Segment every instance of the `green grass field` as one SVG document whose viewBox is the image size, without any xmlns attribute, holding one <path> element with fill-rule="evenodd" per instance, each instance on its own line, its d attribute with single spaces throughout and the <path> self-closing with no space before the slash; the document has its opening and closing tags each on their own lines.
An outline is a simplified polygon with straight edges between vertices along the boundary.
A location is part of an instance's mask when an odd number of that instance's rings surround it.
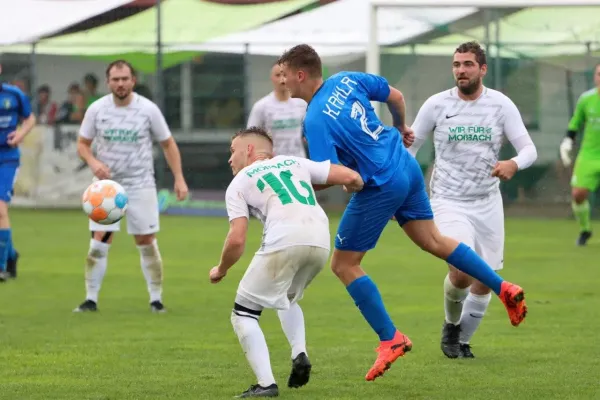
<svg viewBox="0 0 600 400">
<path fill-rule="evenodd" d="M 122 234 L 111 247 L 108 270 L 100 297 L 98 314 L 75 314 L 70 311 L 84 299 L 83 264 L 89 241 L 86 220 L 81 212 L 56 212 L 11 210 L 17 247 L 21 253 L 19 278 L 0 286 L 0 362 L 3 374 L 0 383 L 0 398 L 13 400 L 204 399 L 227 399 L 246 389 L 254 380 L 229 321 L 237 283 L 260 240 L 262 226 L 253 220 L 246 255 L 220 285 L 210 285 L 207 272 L 217 262 L 228 225 L 224 218 L 163 217 L 159 243 L 165 263 L 165 304 L 170 312 L 162 315 L 150 314 L 145 284 L 132 238 Z M 599 240 L 592 240 L 587 248 L 574 247 L 578 227 L 572 221 L 508 220 L 504 277 L 525 287 L 530 311 L 524 325 L 513 329 L 500 302 L 495 298 L 473 342 L 474 360 L 447 360 L 438 347 L 443 316 L 442 285 L 446 270 L 444 264 L 414 247 L 393 222 L 388 226 L 377 249 L 366 258 L 364 266 L 379 287 L 395 323 L 414 343 L 413 351 L 398 361 L 386 375 L 373 383 L 363 380 L 375 357 L 376 339 L 343 287 L 327 268 L 316 280 L 301 303 L 306 316 L 308 348 L 314 371 L 308 386 L 293 391 L 285 387 L 290 366 L 289 348 L 274 312 L 264 311 L 261 322 L 270 347 L 272 363 L 282 398 L 299 399 L 599 399 L 600 351 Z M 332 232 L 338 222 L 332 220 Z"/>
</svg>

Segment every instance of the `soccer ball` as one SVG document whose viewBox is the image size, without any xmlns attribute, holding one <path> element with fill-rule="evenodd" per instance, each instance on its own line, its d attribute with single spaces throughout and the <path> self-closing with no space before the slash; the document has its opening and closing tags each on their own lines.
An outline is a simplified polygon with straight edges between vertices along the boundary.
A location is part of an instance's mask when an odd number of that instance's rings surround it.
<svg viewBox="0 0 600 400">
<path fill-rule="evenodd" d="M 109 225 L 117 222 L 121 220 L 125 214 L 128 204 L 128 197 L 125 191 L 121 185 L 111 180 L 100 180 L 91 184 L 85 191 L 82 198 L 83 209 L 90 219 L 102 225 Z"/>
</svg>

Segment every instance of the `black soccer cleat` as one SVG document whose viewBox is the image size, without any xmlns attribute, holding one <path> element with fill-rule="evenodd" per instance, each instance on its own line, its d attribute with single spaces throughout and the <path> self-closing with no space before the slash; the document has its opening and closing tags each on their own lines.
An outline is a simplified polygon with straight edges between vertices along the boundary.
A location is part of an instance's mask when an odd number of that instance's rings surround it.
<svg viewBox="0 0 600 400">
<path fill-rule="evenodd" d="M 577 246 L 585 246 L 592 235 L 592 232 L 590 231 L 582 231 L 579 236 L 577 242 Z"/>
<path fill-rule="evenodd" d="M 97 310 L 97 305 L 94 301 L 87 299 L 76 308 L 72 311 L 75 312 L 96 312 Z"/>
<path fill-rule="evenodd" d="M 445 355 L 449 358 L 458 358 L 460 354 L 460 345 L 459 341 L 460 331 L 460 325 L 456 325 L 445 322 L 443 326 L 441 344 L 441 349 Z"/>
<path fill-rule="evenodd" d="M 263 387 L 257 384 L 256 385 L 252 385 L 249 389 L 244 392 L 236 397 L 237 398 L 261 397 L 278 397 L 279 395 L 278 387 L 275 383 L 267 387 Z"/>
<path fill-rule="evenodd" d="M 309 380 L 312 366 L 306 354 L 302 351 L 292 362 L 292 370 L 289 377 L 288 382 L 288 388 L 298 388 L 303 386 L 307 384 Z"/>
<path fill-rule="evenodd" d="M 470 345 L 465 343 L 461 343 L 460 346 L 460 358 L 475 358 L 474 354 L 471 351 L 471 347 Z"/>
<path fill-rule="evenodd" d="M 15 253 L 15 258 L 13 259 L 8 259 L 7 262 L 6 267 L 6 271 L 10 276 L 11 278 L 15 279 L 17 276 L 17 264 L 19 256 L 18 252 Z"/>
<path fill-rule="evenodd" d="M 150 303 L 150 305 L 151 311 L 154 313 L 164 313 L 166 312 L 166 308 L 164 306 L 161 301 L 154 301 Z"/>
</svg>

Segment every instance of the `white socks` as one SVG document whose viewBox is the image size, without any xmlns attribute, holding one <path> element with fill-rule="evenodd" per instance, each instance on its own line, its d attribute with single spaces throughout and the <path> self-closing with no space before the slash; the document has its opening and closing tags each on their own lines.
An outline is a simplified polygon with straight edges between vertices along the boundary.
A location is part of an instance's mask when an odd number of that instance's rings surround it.
<svg viewBox="0 0 600 400">
<path fill-rule="evenodd" d="M 292 350 L 291 355 L 292 360 L 296 358 L 299 354 L 303 352 L 308 355 L 306 350 L 305 327 L 304 318 L 302 310 L 297 303 L 293 303 L 288 310 L 278 310 L 278 314 L 282 328 L 287 338 Z"/>
<path fill-rule="evenodd" d="M 489 305 L 492 296 L 491 292 L 486 295 L 478 295 L 469 293 L 465 301 L 460 322 L 461 327 L 460 338 L 460 343 L 468 344 L 473 335 L 477 329 Z"/>
<path fill-rule="evenodd" d="M 86 299 L 98 303 L 98 296 L 107 267 L 107 258 L 110 245 L 91 238 L 90 247 L 86 260 L 85 280 L 86 286 Z M 157 301 L 162 301 L 163 266 L 161 256 L 155 239 L 152 244 L 148 245 L 137 246 L 140 253 L 141 268 L 147 283 L 148 289 L 150 296 L 150 302 Z"/>
<path fill-rule="evenodd" d="M 455 287 L 450 280 L 449 275 L 446 275 L 444 282 L 444 300 L 445 318 L 446 322 L 451 324 L 456 325 L 461 321 L 461 315 L 463 307 L 463 301 L 466 299 L 469 292 L 469 288 L 460 289 Z"/>
<path fill-rule="evenodd" d="M 85 279 L 86 289 L 86 299 L 98 303 L 98 296 L 102 283 L 107 267 L 107 257 L 110 246 L 111 245 L 91 238 L 89 251 L 86 260 Z"/>
<path fill-rule="evenodd" d="M 142 271 L 146 280 L 149 294 L 150 296 L 150 302 L 158 301 L 162 301 L 163 264 L 160 253 L 158 248 L 156 238 L 152 243 L 148 245 L 137 246 L 140 253 L 140 259 Z"/>
<path fill-rule="evenodd" d="M 271 368 L 269 353 L 266 341 L 258 322 L 260 311 L 255 312 L 238 310 L 234 309 L 231 315 L 231 323 L 246 357 L 257 379 L 257 383 L 264 388 L 276 383 Z"/>
<path fill-rule="evenodd" d="M 236 304 L 231 315 L 231 322 L 247 359 L 257 379 L 257 383 L 264 388 L 276 383 L 272 371 L 267 343 L 259 324 L 259 319 L 263 308 L 237 295 Z M 280 319 L 282 328 L 292 348 L 291 356 L 293 360 L 302 352 L 306 353 L 305 330 L 303 311 L 298 304 L 293 303 L 288 310 L 277 310 Z"/>
</svg>

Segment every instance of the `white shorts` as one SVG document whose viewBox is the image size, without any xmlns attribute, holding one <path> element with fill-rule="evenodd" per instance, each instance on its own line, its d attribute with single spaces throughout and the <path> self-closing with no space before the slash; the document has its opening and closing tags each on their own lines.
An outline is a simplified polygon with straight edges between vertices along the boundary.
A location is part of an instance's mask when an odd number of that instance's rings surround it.
<svg viewBox="0 0 600 400">
<path fill-rule="evenodd" d="M 503 269 L 504 247 L 504 218 L 502 198 L 500 194 L 494 194 L 484 199 L 471 201 L 459 201 L 442 198 L 432 198 L 431 203 L 435 223 L 442 234 L 464 243 L 472 248 L 478 254 L 495 270 Z"/>
<path fill-rule="evenodd" d="M 155 233 L 159 231 L 159 209 L 157 192 L 155 188 L 148 188 L 144 189 L 140 189 L 128 192 L 128 205 L 125 217 L 127 221 L 127 232 L 131 235 L 146 235 Z M 120 221 L 110 225 L 105 225 L 99 224 L 89 219 L 89 227 L 90 231 L 108 232 L 116 232 L 120 231 Z"/>
<path fill-rule="evenodd" d="M 326 264 L 329 257 L 329 250 L 324 248 L 312 246 L 293 246 L 275 252 L 264 254 L 255 254 L 238 287 L 237 295 L 243 299 L 266 308 L 282 310 L 288 309 L 291 304 L 295 303 L 301 299 L 305 289 Z"/>
</svg>

